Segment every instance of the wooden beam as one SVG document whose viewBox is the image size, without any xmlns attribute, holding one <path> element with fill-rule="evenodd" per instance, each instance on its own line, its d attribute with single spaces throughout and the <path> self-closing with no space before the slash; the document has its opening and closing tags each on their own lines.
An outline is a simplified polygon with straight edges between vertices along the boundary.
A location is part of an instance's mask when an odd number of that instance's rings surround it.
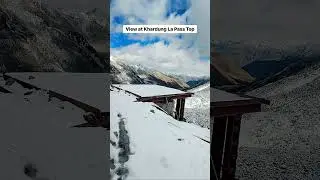
<svg viewBox="0 0 320 180">
<path fill-rule="evenodd" d="M 210 115 L 214 117 L 226 116 L 230 116 L 240 114 L 256 112 L 260 112 L 261 110 L 261 104 L 249 104 L 247 105 L 238 105 L 234 106 L 218 107 L 211 107 L 211 113 Z"/>
<path fill-rule="evenodd" d="M 143 97 L 139 97 L 138 96 L 137 101 L 146 102 L 152 102 L 158 99 L 163 99 L 167 98 L 171 100 L 172 99 L 178 99 L 190 97 L 194 94 L 192 93 L 185 93 L 183 94 L 175 94 L 165 95 L 153 96 Z"/>
<path fill-rule="evenodd" d="M 180 111 L 181 103 L 181 99 L 177 99 L 176 106 L 176 115 L 175 119 L 179 120 L 180 118 Z"/>
<path fill-rule="evenodd" d="M 229 101 L 225 101 L 211 102 L 210 105 L 212 107 L 219 107 L 236 106 L 242 106 L 254 104 L 263 104 L 253 99 L 249 99 L 247 100 L 239 100 Z"/>
<path fill-rule="evenodd" d="M 180 120 L 179 118 L 180 121 L 184 121 L 184 115 L 185 103 L 185 99 L 181 99 L 180 115 Z"/>
</svg>

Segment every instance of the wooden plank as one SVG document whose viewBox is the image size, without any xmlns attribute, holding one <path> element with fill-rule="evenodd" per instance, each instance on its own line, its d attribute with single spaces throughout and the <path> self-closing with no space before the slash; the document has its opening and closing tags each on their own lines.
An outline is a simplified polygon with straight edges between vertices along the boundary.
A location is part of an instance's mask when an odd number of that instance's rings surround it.
<svg viewBox="0 0 320 180">
<path fill-rule="evenodd" d="M 184 113 L 185 103 L 185 99 L 181 99 L 180 115 L 180 119 L 178 120 L 182 121 L 186 121 L 184 119 Z"/>
<path fill-rule="evenodd" d="M 213 121 L 214 121 L 212 132 L 211 154 L 213 162 L 213 167 L 218 177 L 220 178 L 222 162 L 223 158 L 224 144 L 225 140 L 226 126 L 227 117 L 215 117 Z M 214 172 L 210 173 L 213 174 L 214 174 Z"/>
<path fill-rule="evenodd" d="M 179 99 L 177 99 L 176 106 L 176 114 L 175 119 L 179 120 L 180 118 L 180 114 L 181 100 Z"/>
<path fill-rule="evenodd" d="M 143 97 L 137 98 L 137 101 L 146 102 L 153 102 L 155 100 L 159 99 L 163 99 L 168 98 L 169 100 L 183 98 L 191 97 L 194 93 L 185 93 L 183 94 L 177 94 L 163 95 L 155 96 Z"/>
<path fill-rule="evenodd" d="M 211 113 L 210 115 L 214 117 L 227 116 L 242 114 L 246 113 L 259 112 L 261 111 L 261 104 L 251 104 L 247 105 L 239 105 L 224 107 L 210 107 L 211 109 Z"/>
<path fill-rule="evenodd" d="M 224 155 L 222 171 L 222 180 L 226 180 L 233 179 L 235 178 L 236 168 L 237 153 L 238 149 L 240 131 L 241 119 L 241 115 L 236 115 L 238 116 L 229 116 L 227 122 L 227 129 L 225 142 Z"/>
<path fill-rule="evenodd" d="M 152 84 L 112 84 L 124 90 L 130 91 L 131 92 L 137 94 L 142 97 L 150 97 L 164 95 L 184 94 L 187 93 L 187 92 L 176 89 L 158 85 Z"/>
<path fill-rule="evenodd" d="M 261 103 L 255 100 L 239 100 L 237 101 L 227 101 L 213 102 L 209 103 L 211 104 L 211 107 L 223 107 L 238 106 L 242 106 L 256 104 L 261 104 Z"/>
</svg>

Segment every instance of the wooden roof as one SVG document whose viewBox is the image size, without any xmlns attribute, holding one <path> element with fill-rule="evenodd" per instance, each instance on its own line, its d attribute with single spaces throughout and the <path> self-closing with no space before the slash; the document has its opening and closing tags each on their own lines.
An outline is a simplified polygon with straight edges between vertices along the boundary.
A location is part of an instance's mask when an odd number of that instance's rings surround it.
<svg viewBox="0 0 320 180">
<path fill-rule="evenodd" d="M 163 102 L 170 101 L 174 99 L 177 99 L 191 97 L 194 93 L 187 92 L 175 89 L 157 85 L 141 84 L 131 84 L 129 85 L 125 84 L 117 85 L 119 84 L 114 84 L 110 86 L 113 87 L 117 89 L 123 90 L 126 92 L 134 95 L 137 96 L 137 101 L 148 102 Z"/>
<path fill-rule="evenodd" d="M 211 88 L 211 104 L 212 116 L 216 117 L 217 116 L 225 116 L 237 114 L 241 114 L 261 111 L 261 104 L 270 104 L 270 101 L 265 99 L 253 97 L 252 96 L 235 94 L 230 93 L 220 90 L 219 89 Z"/>
</svg>

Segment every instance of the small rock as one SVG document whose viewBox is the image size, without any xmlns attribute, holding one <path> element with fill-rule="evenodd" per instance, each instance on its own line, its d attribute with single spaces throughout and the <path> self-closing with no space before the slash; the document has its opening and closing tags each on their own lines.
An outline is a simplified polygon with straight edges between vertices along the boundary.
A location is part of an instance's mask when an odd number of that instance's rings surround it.
<svg viewBox="0 0 320 180">
<path fill-rule="evenodd" d="M 27 163 L 24 167 L 24 174 L 31 178 L 36 178 L 38 171 L 35 165 L 31 163 Z"/>
<path fill-rule="evenodd" d="M 153 113 L 154 113 L 156 112 L 152 109 L 152 110 L 149 111 Z"/>
</svg>

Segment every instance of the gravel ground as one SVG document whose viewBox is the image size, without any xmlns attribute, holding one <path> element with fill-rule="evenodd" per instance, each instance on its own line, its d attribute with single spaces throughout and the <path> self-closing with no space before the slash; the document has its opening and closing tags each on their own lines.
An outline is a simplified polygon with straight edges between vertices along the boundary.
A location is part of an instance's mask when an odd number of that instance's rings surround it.
<svg viewBox="0 0 320 180">
<path fill-rule="evenodd" d="M 240 145 L 237 166 L 237 171 L 236 176 L 241 179 L 320 179 L 320 104 L 320 64 L 319 64 L 302 71 L 298 74 L 278 81 L 253 91 L 247 94 L 268 99 L 272 101 L 270 106 L 263 106 L 262 113 L 257 113 L 247 114 L 243 116 L 240 138 Z"/>
</svg>

